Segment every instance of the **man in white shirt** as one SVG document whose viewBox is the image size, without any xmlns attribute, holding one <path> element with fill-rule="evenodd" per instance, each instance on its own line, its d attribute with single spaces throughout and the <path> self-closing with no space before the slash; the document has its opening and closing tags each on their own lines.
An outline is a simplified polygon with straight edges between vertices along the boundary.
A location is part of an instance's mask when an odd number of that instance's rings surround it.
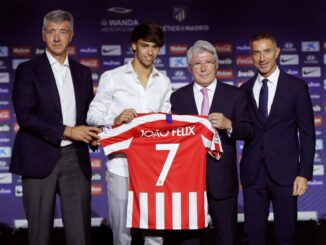
<svg viewBox="0 0 326 245">
<path fill-rule="evenodd" d="M 154 67 L 154 62 L 163 43 L 163 33 L 160 27 L 152 22 L 147 21 L 136 26 L 131 35 L 131 43 L 134 54 L 134 58 L 126 64 L 115 69 L 104 72 L 101 77 L 96 95 L 90 106 L 87 117 L 88 124 L 98 126 L 104 126 L 117 125 L 131 121 L 138 113 L 157 112 L 162 112 L 169 113 L 171 107 L 170 103 L 171 87 L 170 80 Z M 111 226 L 113 232 L 114 244 L 119 244 L 126 245 L 131 243 L 130 229 L 126 227 L 127 196 L 128 192 L 128 163 L 125 155 L 120 154 L 110 156 L 107 166 L 108 178 L 109 215 Z M 163 244 L 162 237 L 145 236 L 145 244 Z"/>
<path fill-rule="evenodd" d="M 28 240 L 30 245 L 45 245 L 50 244 L 51 232 L 53 224 L 54 209 L 56 201 L 56 194 L 60 196 L 61 207 L 67 245 L 90 245 L 91 190 L 90 186 L 91 174 L 91 166 L 87 144 L 96 143 L 97 133 L 101 131 L 97 128 L 85 126 L 88 107 L 93 97 L 93 87 L 90 69 L 69 58 L 68 53 L 68 46 L 73 36 L 73 17 L 68 11 L 54 10 L 45 15 L 43 22 L 43 39 L 46 45 L 46 52 L 18 66 L 14 82 L 12 98 L 17 120 L 20 127 L 15 139 L 11 161 L 10 171 L 22 176 L 23 196 L 24 207 L 28 224 Z"/>
</svg>

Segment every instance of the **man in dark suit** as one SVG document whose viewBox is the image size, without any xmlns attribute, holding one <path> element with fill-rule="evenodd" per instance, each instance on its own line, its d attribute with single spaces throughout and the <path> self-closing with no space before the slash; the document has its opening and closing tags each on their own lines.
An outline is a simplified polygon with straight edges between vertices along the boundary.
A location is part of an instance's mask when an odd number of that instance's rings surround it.
<svg viewBox="0 0 326 245">
<path fill-rule="evenodd" d="M 307 189 L 307 181 L 312 178 L 314 153 L 315 149 L 315 135 L 313 111 L 307 84 L 302 80 L 287 74 L 278 68 L 276 61 L 280 51 L 273 36 L 268 33 L 258 33 L 251 38 L 251 53 L 254 64 L 258 70 L 258 74 L 240 87 L 248 94 L 249 112 L 253 125 L 255 134 L 253 138 L 245 142 L 240 168 L 241 181 L 243 186 L 244 196 L 245 230 L 248 245 L 266 244 L 266 232 L 270 202 L 273 206 L 275 231 L 278 244 L 286 245 L 295 244 L 295 229 L 297 217 L 297 197 L 303 195 Z"/>
<path fill-rule="evenodd" d="M 188 68 L 194 79 L 193 83 L 179 89 L 173 93 L 171 99 L 172 109 L 172 113 L 179 114 L 198 114 L 207 115 L 213 126 L 218 129 L 221 139 L 224 155 L 221 160 L 214 159 L 208 155 L 207 158 L 207 184 L 209 213 L 213 222 L 216 244 L 223 245 L 235 245 L 237 218 L 237 207 L 238 183 L 236 153 L 236 139 L 249 139 L 253 133 L 246 110 L 246 99 L 244 94 L 236 87 L 225 84 L 216 79 L 218 64 L 218 57 L 215 49 L 209 42 L 205 41 L 199 40 L 188 50 L 187 55 Z M 184 237 L 190 237 L 194 234 L 194 239 L 186 239 L 185 244 L 199 244 L 200 232 L 189 232 Z"/>
<path fill-rule="evenodd" d="M 88 107 L 93 97 L 93 88 L 90 69 L 68 58 L 68 47 L 73 35 L 73 18 L 71 14 L 65 11 L 58 10 L 47 13 L 43 21 L 43 39 L 46 45 L 46 52 L 35 58 L 18 66 L 14 82 L 12 99 L 18 123 L 20 127 L 15 139 L 10 169 L 11 172 L 22 176 L 24 208 L 28 222 L 28 240 L 30 245 L 45 245 L 50 243 L 50 236 L 53 223 L 56 194 L 60 195 L 62 215 L 64 224 L 67 244 L 72 245 L 79 245 L 90 244 L 90 202 L 91 198 L 90 187 L 91 169 L 87 143 L 96 146 L 98 137 L 97 133 L 101 131 L 95 127 L 85 126 Z"/>
</svg>

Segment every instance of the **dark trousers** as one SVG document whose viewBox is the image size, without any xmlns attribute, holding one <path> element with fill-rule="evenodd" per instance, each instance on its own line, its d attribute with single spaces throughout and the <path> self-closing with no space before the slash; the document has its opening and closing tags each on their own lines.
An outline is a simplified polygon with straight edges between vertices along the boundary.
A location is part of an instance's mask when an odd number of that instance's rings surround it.
<svg viewBox="0 0 326 245">
<path fill-rule="evenodd" d="M 269 211 L 270 203 L 272 203 L 274 216 L 274 223 L 276 238 L 279 245 L 295 245 L 295 231 L 297 216 L 297 197 L 292 196 L 293 186 L 281 186 L 274 182 L 267 169 L 263 160 L 256 180 L 252 185 L 243 187 L 244 201 L 245 227 L 245 232 L 248 245 L 261 245 L 266 244 L 266 237 Z"/>
<path fill-rule="evenodd" d="M 54 219 L 54 212 L 57 193 L 60 197 L 60 203 L 67 244 L 70 245 L 90 245 L 90 229 L 91 225 L 90 208 L 91 197 L 90 180 L 87 180 L 81 171 L 77 158 L 75 147 L 71 145 L 61 148 L 60 157 L 56 166 L 49 176 L 41 179 L 35 179 L 23 177 L 22 186 L 23 184 L 23 199 L 25 212 L 28 222 L 28 240 L 30 245 L 46 245 L 50 244 L 51 233 Z"/>
</svg>

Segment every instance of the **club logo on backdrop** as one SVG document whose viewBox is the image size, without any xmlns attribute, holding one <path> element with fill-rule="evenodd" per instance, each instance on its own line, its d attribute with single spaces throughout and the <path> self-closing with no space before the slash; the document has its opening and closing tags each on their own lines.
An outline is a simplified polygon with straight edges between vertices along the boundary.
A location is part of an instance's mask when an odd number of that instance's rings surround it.
<svg viewBox="0 0 326 245">
<path fill-rule="evenodd" d="M 186 8 L 184 6 L 180 6 L 180 5 L 178 6 L 174 6 L 173 9 L 173 13 L 174 19 L 178 21 L 179 22 L 181 22 L 185 20 L 186 18 Z"/>
</svg>

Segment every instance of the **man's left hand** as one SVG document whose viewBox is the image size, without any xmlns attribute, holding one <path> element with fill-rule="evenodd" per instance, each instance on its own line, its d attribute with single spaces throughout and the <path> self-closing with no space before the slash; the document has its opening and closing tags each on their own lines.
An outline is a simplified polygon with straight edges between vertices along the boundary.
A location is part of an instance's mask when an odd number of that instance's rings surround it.
<svg viewBox="0 0 326 245">
<path fill-rule="evenodd" d="M 297 176 L 294 182 L 293 187 L 293 191 L 292 195 L 295 196 L 299 196 L 303 195 L 306 191 L 308 187 L 308 182 L 306 178 L 299 176 Z"/>
<path fill-rule="evenodd" d="M 208 115 L 208 118 L 211 123 L 213 127 L 220 129 L 226 129 L 230 130 L 232 127 L 232 125 L 231 120 L 224 116 L 223 113 L 212 113 Z"/>
</svg>

